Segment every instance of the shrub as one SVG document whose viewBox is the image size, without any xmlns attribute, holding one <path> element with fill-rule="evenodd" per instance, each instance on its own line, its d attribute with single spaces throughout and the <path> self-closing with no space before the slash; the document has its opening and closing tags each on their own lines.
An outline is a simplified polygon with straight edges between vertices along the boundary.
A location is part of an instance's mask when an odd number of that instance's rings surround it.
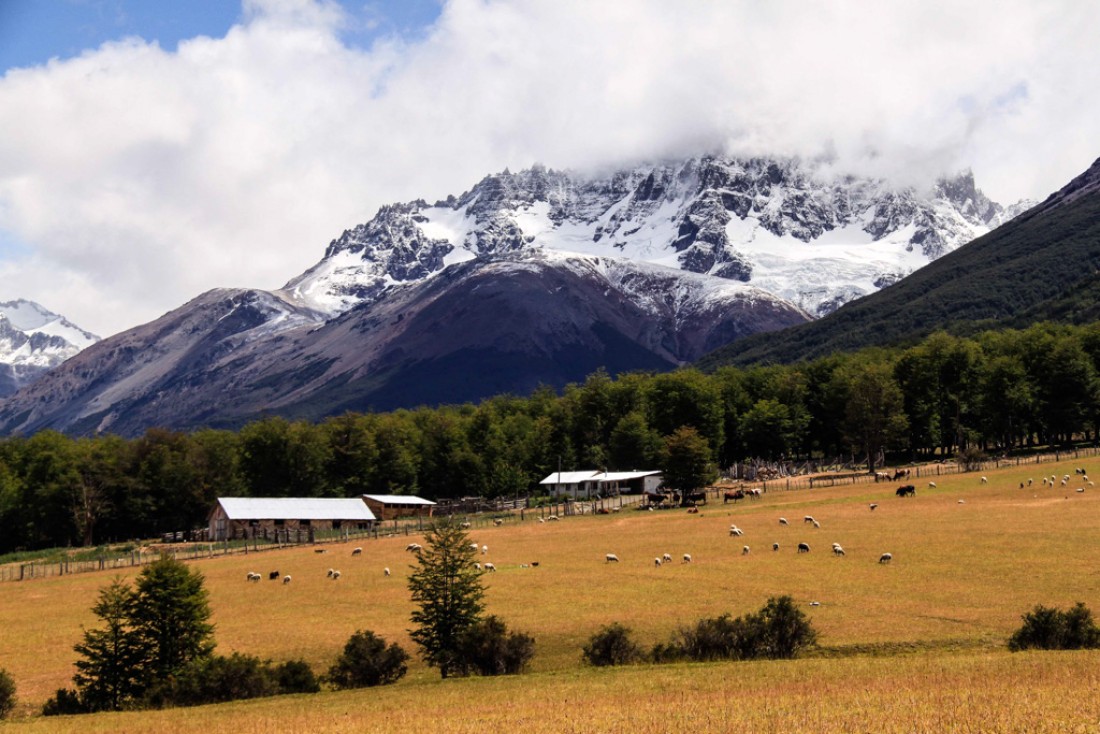
<svg viewBox="0 0 1100 734">
<path fill-rule="evenodd" d="M 386 646 L 385 640 L 370 631 L 357 631 L 347 642 L 343 652 L 328 672 L 327 680 L 337 688 L 350 688 L 376 686 L 395 682 L 406 674 L 407 668 L 408 653 L 395 643 Z"/>
<path fill-rule="evenodd" d="M 47 700 L 43 707 L 42 715 L 47 716 L 80 714 L 89 712 L 88 708 L 81 699 L 76 689 L 57 689 L 55 696 Z"/>
<path fill-rule="evenodd" d="M 1037 605 L 1032 611 L 1022 616 L 1023 626 L 1014 633 L 1008 642 L 1009 649 L 1013 651 L 1028 649 L 1042 649 L 1046 650 L 1100 648 L 1100 630 L 1093 621 L 1090 610 L 1082 603 L 1078 602 L 1074 607 L 1067 611 Z"/>
<path fill-rule="evenodd" d="M 756 653 L 754 657 L 773 658 L 793 658 L 804 648 L 809 647 L 816 643 L 817 634 L 808 618 L 795 604 L 791 596 L 771 597 L 764 607 L 754 617 L 753 622 Z"/>
<path fill-rule="evenodd" d="M 277 695 L 279 689 L 275 675 L 270 665 L 253 656 L 236 653 L 229 656 L 212 656 L 192 661 L 177 675 L 151 687 L 147 698 L 148 704 L 159 707 L 168 705 L 190 706 Z"/>
<path fill-rule="evenodd" d="M 280 693 L 317 693 L 320 689 L 320 684 L 311 667 L 304 660 L 291 660 L 276 667 L 274 672 Z"/>
<path fill-rule="evenodd" d="M 705 661 L 751 657 L 751 639 L 752 633 L 745 617 L 734 619 L 728 614 L 713 618 L 699 619 L 693 626 L 680 629 L 665 654 L 666 657 L 684 657 L 698 661 Z"/>
<path fill-rule="evenodd" d="M 527 634 L 516 632 L 509 633 L 503 620 L 495 616 L 490 616 L 466 628 L 458 637 L 456 671 L 460 676 L 476 673 L 484 676 L 521 673 L 534 655 L 534 639 Z"/>
<path fill-rule="evenodd" d="M 584 646 L 582 657 L 585 662 L 594 666 L 626 665 L 640 661 L 644 657 L 641 649 L 632 638 L 630 628 L 616 622 L 602 628 L 590 638 L 588 643 Z"/>
<path fill-rule="evenodd" d="M 14 680 L 6 670 L 0 668 L 0 719 L 6 718 L 14 708 L 16 700 L 16 688 Z"/>
<path fill-rule="evenodd" d="M 759 658 L 793 658 L 804 648 L 816 643 L 817 635 L 810 622 L 789 596 L 771 597 L 764 607 L 757 612 L 733 619 L 729 614 L 698 620 L 693 627 L 682 628 L 668 645 L 657 645 L 651 654 L 656 662 L 685 658 L 699 661 L 722 660 L 743 660 Z"/>
</svg>

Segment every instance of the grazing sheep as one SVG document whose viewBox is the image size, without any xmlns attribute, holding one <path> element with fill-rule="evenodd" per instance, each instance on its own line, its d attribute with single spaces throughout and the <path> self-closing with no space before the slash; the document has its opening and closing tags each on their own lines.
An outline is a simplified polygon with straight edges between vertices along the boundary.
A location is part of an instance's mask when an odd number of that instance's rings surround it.
<svg viewBox="0 0 1100 734">
<path fill-rule="evenodd" d="M 482 570 L 482 566 L 480 562 L 476 562 L 472 565 L 474 565 L 475 569 L 479 571 Z"/>
<path fill-rule="evenodd" d="M 488 549 L 487 545 L 482 545 L 481 548 L 481 552 L 483 555 L 488 553 Z"/>
<path fill-rule="evenodd" d="M 281 574 L 279 570 L 275 570 L 270 572 L 268 576 L 269 580 L 276 580 L 280 578 Z"/>
<path fill-rule="evenodd" d="M 331 576 L 333 580 L 337 580 L 341 577 L 341 573 L 339 570 L 335 570 L 334 572 L 333 570 L 332 576 Z"/>
<path fill-rule="evenodd" d="M 494 524 L 494 525 L 498 527 L 503 525 L 503 519 L 497 518 L 493 520 Z"/>
<path fill-rule="evenodd" d="M 557 515 L 551 514 L 553 515 L 548 515 L 546 518 L 547 521 L 558 521 L 559 517 Z"/>
<path fill-rule="evenodd" d="M 813 523 L 812 523 L 815 529 L 820 529 L 821 525 L 818 521 L 814 520 Z"/>
<path fill-rule="evenodd" d="M 797 547 L 797 553 L 806 553 L 810 552 L 810 546 L 806 543 L 800 542 Z"/>
<path fill-rule="evenodd" d="M 892 554 L 887 552 L 888 553 L 884 553 L 880 556 L 879 563 L 882 564 L 890 563 L 892 559 Z"/>
<path fill-rule="evenodd" d="M 471 543 L 470 546 L 473 551 L 476 552 L 479 550 L 479 545 L 476 543 Z"/>
<path fill-rule="evenodd" d="M 731 536 L 737 536 L 739 537 L 743 535 L 743 531 L 735 525 L 731 527 L 729 532 Z"/>
<path fill-rule="evenodd" d="M 362 554 L 363 550 L 361 547 L 355 547 L 352 552 L 352 556 L 357 556 Z"/>
<path fill-rule="evenodd" d="M 419 552 L 422 550 L 422 546 L 417 543 L 411 543 L 406 546 L 405 550 L 409 552 Z"/>
<path fill-rule="evenodd" d="M 965 500 L 961 499 L 959 499 L 958 502 L 958 504 L 965 504 Z"/>
<path fill-rule="evenodd" d="M 834 544 L 833 548 L 833 552 L 835 556 L 842 557 L 840 556 L 845 556 L 845 552 L 843 548 L 838 544 Z"/>
<path fill-rule="evenodd" d="M 484 567 L 487 572 L 494 572 L 497 570 L 494 564 L 490 562 L 484 563 Z"/>
<path fill-rule="evenodd" d="M 811 601 L 810 603 L 809 601 L 809 606 L 816 607 L 820 606 L 822 604 L 818 601 Z"/>
<path fill-rule="evenodd" d="M 620 559 L 616 555 L 612 553 L 605 554 L 605 562 L 619 562 Z"/>
<path fill-rule="evenodd" d="M 537 519 L 537 522 L 541 524 L 541 523 L 545 523 L 545 520 L 541 517 Z"/>
<path fill-rule="evenodd" d="M 743 546 L 742 551 L 742 555 L 748 555 L 750 552 L 750 547 L 746 545 L 747 546 Z"/>
<path fill-rule="evenodd" d="M 662 565 L 662 561 L 661 558 L 656 558 L 654 559 L 655 565 L 656 567 L 660 567 Z"/>
<path fill-rule="evenodd" d="M 251 582 L 256 582 L 260 581 L 262 577 L 259 573 L 253 572 L 248 572 L 247 576 L 247 580 Z"/>
<path fill-rule="evenodd" d="M 391 575 L 391 571 L 388 567 L 384 567 L 383 572 L 384 570 L 384 576 L 388 577 Z"/>
<path fill-rule="evenodd" d="M 1031 487 L 1033 483 L 1033 479 L 1029 478 L 1027 481 L 1027 486 Z"/>
<path fill-rule="evenodd" d="M 804 523 L 811 523 L 815 522 L 815 520 L 812 516 L 806 515 L 808 516 L 804 516 Z"/>
<path fill-rule="evenodd" d="M 670 563 L 672 560 L 671 554 L 667 553 L 664 553 L 662 558 L 663 562 L 668 563 Z"/>
<path fill-rule="evenodd" d="M 284 585 L 286 585 L 290 584 L 291 580 L 291 575 L 287 575 L 283 577 L 282 581 Z"/>
<path fill-rule="evenodd" d="M 1085 491 L 1084 488 L 1077 488 L 1076 491 L 1078 493 L 1082 493 Z"/>
<path fill-rule="evenodd" d="M 334 569 L 330 568 L 329 567 L 327 574 L 328 577 L 332 578 L 335 572 Z"/>
<path fill-rule="evenodd" d="M 931 488 L 936 488 L 937 486 L 935 482 L 931 481 L 929 482 L 928 483 L 928 487 Z"/>
<path fill-rule="evenodd" d="M 684 553 L 682 557 L 682 562 L 685 563 L 691 563 L 692 561 L 692 557 L 689 553 Z"/>
<path fill-rule="evenodd" d="M 1068 479 L 1062 479 L 1060 484 L 1062 485 L 1060 486 L 1066 486 L 1068 483 Z"/>
<path fill-rule="evenodd" d="M 986 476 L 982 476 L 980 479 L 981 484 L 986 484 L 988 483 L 988 479 Z"/>
<path fill-rule="evenodd" d="M 780 543 L 776 542 L 772 544 L 773 551 L 778 551 L 780 547 Z"/>
<path fill-rule="evenodd" d="M 314 549 L 315 554 L 322 554 L 327 553 L 327 549 L 321 548 Z"/>
<path fill-rule="evenodd" d="M 871 511 L 874 511 L 877 507 L 878 506 L 877 503 L 870 503 L 870 505 L 869 506 Z"/>
<path fill-rule="evenodd" d="M 780 517 L 779 520 L 779 524 L 782 525 L 787 526 L 789 525 L 788 520 L 784 517 Z"/>
</svg>

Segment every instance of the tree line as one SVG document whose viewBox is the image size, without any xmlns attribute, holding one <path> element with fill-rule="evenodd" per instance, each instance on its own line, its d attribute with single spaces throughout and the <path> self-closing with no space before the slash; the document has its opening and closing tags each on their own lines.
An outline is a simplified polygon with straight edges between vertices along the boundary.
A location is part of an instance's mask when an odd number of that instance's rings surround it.
<svg viewBox="0 0 1100 734">
<path fill-rule="evenodd" d="M 1100 424 L 1100 324 L 1079 327 L 1043 324 L 1020 330 L 986 332 L 970 338 L 937 333 L 911 346 L 834 355 L 798 364 L 719 368 L 708 374 L 690 368 L 662 374 L 630 373 L 613 379 L 601 371 L 558 392 L 543 387 L 527 397 L 499 396 L 478 404 L 336 416 L 316 424 L 269 416 L 234 431 L 206 429 L 187 433 L 155 429 L 134 440 L 108 435 L 73 439 L 51 431 L 0 440 L 0 553 L 19 548 L 91 545 L 201 527 L 217 496 L 355 496 L 365 493 L 413 493 L 429 498 L 523 496 L 538 489 L 538 481 L 558 469 L 673 469 L 701 445 L 706 461 L 724 467 L 746 459 L 853 458 L 873 467 L 882 455 L 894 461 L 922 460 L 969 450 L 1000 451 L 1094 439 Z"/>
</svg>

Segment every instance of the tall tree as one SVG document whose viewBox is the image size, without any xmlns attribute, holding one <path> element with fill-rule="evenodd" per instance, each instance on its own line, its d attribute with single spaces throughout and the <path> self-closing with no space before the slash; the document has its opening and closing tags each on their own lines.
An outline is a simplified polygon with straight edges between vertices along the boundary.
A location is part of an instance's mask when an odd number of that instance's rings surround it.
<svg viewBox="0 0 1100 734">
<path fill-rule="evenodd" d="M 439 669 L 443 679 L 461 672 L 460 647 L 463 632 L 478 622 L 484 609 L 484 587 L 480 571 L 475 568 L 476 553 L 465 530 L 450 519 L 437 522 L 427 532 L 423 550 L 419 553 L 416 566 L 408 581 L 413 603 L 417 605 L 410 618 L 415 627 L 410 634 L 428 664 Z"/>
<path fill-rule="evenodd" d="M 715 480 L 718 474 L 713 462 L 709 443 L 693 426 L 683 426 L 666 439 L 666 458 L 663 474 L 665 484 L 682 491 L 686 502 L 688 493 L 698 491 Z"/>
<path fill-rule="evenodd" d="M 98 599 L 91 611 L 104 623 L 102 628 L 84 631 L 82 641 L 73 648 L 82 657 L 75 662 L 77 672 L 73 678 L 83 705 L 90 711 L 121 710 L 142 694 L 146 684 L 144 667 L 147 659 L 144 647 L 132 623 L 137 596 L 128 584 L 117 578 L 109 585 L 100 589 Z"/>
<path fill-rule="evenodd" d="M 144 568 L 137 578 L 133 617 L 134 628 L 149 655 L 148 670 L 155 679 L 164 679 L 178 672 L 191 662 L 209 656 L 214 649 L 213 626 L 209 621 L 211 613 L 202 575 L 185 564 L 172 558 L 165 557 Z"/>
</svg>

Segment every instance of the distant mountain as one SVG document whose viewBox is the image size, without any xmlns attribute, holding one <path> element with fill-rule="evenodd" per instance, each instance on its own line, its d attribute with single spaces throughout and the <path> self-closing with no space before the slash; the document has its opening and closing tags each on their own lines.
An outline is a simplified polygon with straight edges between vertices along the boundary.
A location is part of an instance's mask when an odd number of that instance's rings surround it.
<svg viewBox="0 0 1100 734">
<path fill-rule="evenodd" d="M 0 404 L 0 424 L 5 432 L 30 432 L 48 427 L 81 434 L 107 431 L 134 436 L 149 427 L 235 426 L 264 414 L 314 418 L 348 411 L 467 401 L 505 392 L 528 393 L 541 383 L 558 386 L 581 379 L 602 366 L 613 372 L 640 369 L 666 370 L 696 358 L 715 346 L 746 335 L 806 321 L 804 312 L 751 286 L 618 259 L 529 251 L 463 262 L 434 277 L 397 290 L 376 304 L 358 306 L 327 322 L 283 293 L 242 290 L 214 290 L 151 323 L 106 340 L 70 360 L 42 380 Z"/>
<path fill-rule="evenodd" d="M 592 177 L 537 167 L 488 176 L 464 194 L 430 205 L 421 200 L 382 207 L 371 221 L 351 228 L 331 242 L 320 262 L 276 292 L 215 289 L 157 320 L 96 345 L 0 404 L 0 430 L 27 432 L 49 427 L 76 433 L 111 431 L 133 436 L 149 427 L 233 426 L 269 413 L 316 418 L 344 411 L 474 401 L 502 392 L 526 393 L 542 383 L 558 388 L 603 366 L 611 372 L 671 369 L 731 341 L 799 324 L 891 283 L 1014 215 L 982 195 L 969 173 L 940 181 L 928 192 L 894 188 L 882 181 L 827 175 L 825 164 L 788 159 L 738 159 L 707 156 L 674 163 L 641 166 Z"/>
<path fill-rule="evenodd" d="M 1077 323 L 1100 319 L 1100 158 L 1089 169 L 1040 204 L 991 233 L 956 250 L 887 289 L 847 305 L 823 319 L 763 337 L 753 337 L 715 351 L 699 361 L 700 366 L 795 361 L 853 349 L 915 340 L 939 328 L 965 332 L 988 327 L 1018 327 L 1048 319 Z"/>
<path fill-rule="evenodd" d="M 49 370 L 100 339 L 96 336 L 81 329 L 65 318 L 46 309 L 34 302 L 25 300 L 0 302 L 0 397 L 4 397 L 29 384 Z"/>
</svg>

